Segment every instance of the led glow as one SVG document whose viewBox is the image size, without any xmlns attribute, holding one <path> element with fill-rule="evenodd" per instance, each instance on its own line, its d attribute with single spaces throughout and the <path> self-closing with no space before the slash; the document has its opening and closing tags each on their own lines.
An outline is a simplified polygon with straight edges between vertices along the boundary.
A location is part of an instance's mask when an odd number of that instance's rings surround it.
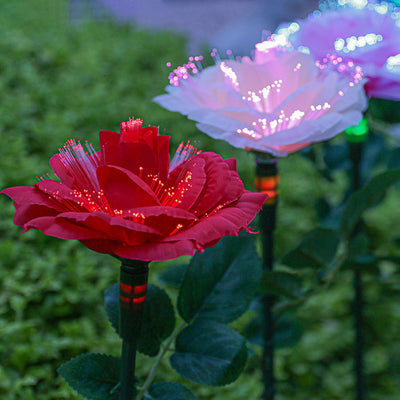
<svg viewBox="0 0 400 400">
<path fill-rule="evenodd" d="M 171 162 L 170 163 L 170 171 L 171 171 L 197 154 L 198 154 L 202 151 L 198 151 L 197 144 L 199 143 L 195 140 L 193 146 L 190 141 L 190 139 L 186 144 L 186 146 L 183 141 L 179 145 Z"/>
<path fill-rule="evenodd" d="M 362 81 L 364 77 L 364 74 L 361 66 L 357 65 L 351 60 L 344 61 L 342 57 L 336 54 L 328 54 L 321 60 L 316 60 L 316 66 L 322 70 L 327 68 L 335 70 L 340 73 L 346 75 L 352 79 L 349 83 L 349 87 Z"/>
<path fill-rule="evenodd" d="M 204 57 L 200 56 L 196 56 L 194 57 L 190 57 L 187 63 L 174 69 L 169 75 L 168 79 L 170 84 L 175 86 L 179 86 L 181 80 L 187 80 L 191 76 L 196 74 L 203 69 L 202 62 Z M 170 66 L 170 63 L 167 63 L 167 66 Z"/>
<path fill-rule="evenodd" d="M 256 49 L 259 51 L 263 52 L 267 52 L 272 49 L 279 48 L 280 46 L 280 45 L 277 41 L 273 40 L 266 40 L 257 44 L 256 45 Z"/>
<path fill-rule="evenodd" d="M 383 3 L 375 5 L 375 11 L 382 15 L 386 15 L 389 10 L 388 5 L 386 3 Z"/>
<path fill-rule="evenodd" d="M 255 109 L 261 112 L 272 112 L 272 111 L 278 101 L 279 104 L 279 94 L 280 94 L 283 81 L 281 80 L 275 80 L 274 82 L 261 89 L 256 92 L 252 91 L 248 91 L 246 96 L 242 96 L 242 99 L 249 102 L 253 105 Z"/>
<path fill-rule="evenodd" d="M 368 4 L 368 0 L 338 0 L 338 4 L 341 6 L 348 5 L 352 7 L 357 9 L 361 9 L 365 8 Z"/>
<path fill-rule="evenodd" d="M 312 105 L 304 111 L 298 109 L 292 112 L 288 117 L 283 109 L 278 114 L 277 118 L 269 120 L 265 118 L 260 118 L 256 121 L 252 122 L 252 126 L 257 130 L 245 128 L 236 130 L 238 134 L 254 139 L 261 139 L 262 137 L 271 135 L 279 131 L 290 129 L 298 125 L 303 121 L 316 119 L 320 116 L 327 110 L 331 109 L 331 104 L 327 103 Z"/>
<path fill-rule="evenodd" d="M 221 70 L 228 79 L 230 83 L 234 86 L 239 86 L 239 84 L 237 76 L 234 71 L 230 67 L 225 64 L 225 62 L 221 62 L 220 64 L 220 68 Z"/>
<path fill-rule="evenodd" d="M 346 137 L 348 141 L 354 143 L 361 142 L 365 141 L 366 138 L 369 130 L 368 121 L 366 118 L 363 118 L 357 126 L 352 126 L 346 129 L 345 131 Z"/>
<path fill-rule="evenodd" d="M 379 34 L 369 33 L 364 36 L 357 36 L 359 37 L 354 36 L 348 37 L 344 39 L 339 37 L 334 43 L 335 50 L 339 52 L 342 51 L 346 53 L 353 51 L 359 48 L 365 47 L 367 45 L 372 46 L 383 40 L 383 36 Z"/>
<path fill-rule="evenodd" d="M 395 55 L 397 56 L 392 56 L 388 58 L 386 64 L 386 68 L 391 72 L 393 72 L 400 73 L 400 54 Z"/>
</svg>

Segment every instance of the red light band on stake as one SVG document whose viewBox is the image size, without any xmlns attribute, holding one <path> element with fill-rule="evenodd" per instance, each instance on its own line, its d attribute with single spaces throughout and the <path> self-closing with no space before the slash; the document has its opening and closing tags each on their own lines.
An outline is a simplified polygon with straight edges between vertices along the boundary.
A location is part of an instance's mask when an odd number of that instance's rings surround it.
<svg viewBox="0 0 400 400">
<path fill-rule="evenodd" d="M 278 174 L 274 176 L 256 176 L 254 184 L 255 188 L 258 192 L 267 193 L 268 197 L 265 202 L 265 204 L 270 204 L 275 202 L 278 195 L 278 187 L 280 178 Z"/>
<path fill-rule="evenodd" d="M 277 161 L 276 159 L 269 159 L 265 160 L 257 157 L 256 162 L 256 171 L 254 184 L 255 188 L 258 192 L 267 193 L 268 197 L 264 204 L 269 205 L 276 204 L 278 199 L 278 189 L 280 178 L 278 174 Z"/>
<path fill-rule="evenodd" d="M 135 336 L 140 332 L 140 321 L 146 298 L 148 271 L 148 263 L 137 261 L 136 260 L 134 265 L 121 264 L 119 300 L 120 306 L 120 327 L 121 335 L 124 340 L 131 341 L 135 340 Z"/>
<path fill-rule="evenodd" d="M 139 304 L 144 302 L 146 298 L 147 284 L 140 285 L 136 286 L 132 286 L 124 284 L 125 283 L 120 282 L 120 300 L 126 303 L 127 303 L 131 302 L 135 304 Z"/>
</svg>

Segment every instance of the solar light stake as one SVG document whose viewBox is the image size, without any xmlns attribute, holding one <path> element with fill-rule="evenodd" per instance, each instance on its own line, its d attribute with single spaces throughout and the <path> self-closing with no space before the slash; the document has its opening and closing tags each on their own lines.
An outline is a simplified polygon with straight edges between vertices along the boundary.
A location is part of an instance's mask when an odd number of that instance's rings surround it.
<svg viewBox="0 0 400 400">
<path fill-rule="evenodd" d="M 272 271 L 274 259 L 274 231 L 276 223 L 276 214 L 277 206 L 279 177 L 276 159 L 265 159 L 256 157 L 256 168 L 255 187 L 259 192 L 268 193 L 268 197 L 259 214 L 259 222 L 262 240 L 263 267 L 264 271 Z M 275 300 L 273 296 L 264 295 L 262 299 L 263 315 L 263 338 L 264 346 L 262 362 L 262 367 L 264 386 L 263 400 L 273 400 L 275 396 L 274 354 L 274 318 L 272 310 Z"/>
<path fill-rule="evenodd" d="M 119 306 L 120 314 L 119 318 L 120 322 L 120 334 L 122 338 L 121 373 L 120 400 L 134 400 L 135 394 L 135 372 L 136 352 L 137 342 L 140 334 L 142 315 L 146 298 L 148 274 L 148 262 L 128 260 L 123 260 L 120 269 L 120 285 Z"/>
<path fill-rule="evenodd" d="M 366 391 L 365 383 L 364 362 L 364 296 L 363 289 L 362 274 L 359 270 L 355 270 L 353 278 L 353 288 L 354 292 L 353 309 L 355 334 L 354 343 L 354 364 L 356 400 L 364 400 Z M 361 169 L 361 165 L 363 154 L 364 144 L 367 139 L 369 130 L 367 118 L 365 116 L 360 122 L 358 126 L 348 128 L 345 132 L 349 148 L 349 157 L 352 165 L 351 174 L 352 193 L 362 188 Z M 362 222 L 355 227 L 353 235 L 357 235 L 362 229 Z"/>
</svg>

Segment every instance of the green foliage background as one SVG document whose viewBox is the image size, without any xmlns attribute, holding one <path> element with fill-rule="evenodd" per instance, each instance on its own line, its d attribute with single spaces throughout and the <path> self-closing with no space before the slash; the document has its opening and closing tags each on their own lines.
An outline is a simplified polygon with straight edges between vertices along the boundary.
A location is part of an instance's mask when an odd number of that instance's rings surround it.
<svg viewBox="0 0 400 400">
<path fill-rule="evenodd" d="M 194 123 L 179 114 L 167 112 L 150 100 L 162 92 L 167 83 L 167 60 L 175 66 L 185 61 L 184 38 L 165 32 L 147 32 L 106 20 L 75 25 L 68 23 L 66 1 L 18 0 L 13 2 L 0 1 L 0 188 L 35 183 L 35 176 L 49 172 L 48 160 L 66 140 L 72 137 L 91 140 L 98 147 L 97 132 L 102 129 L 119 130 L 118 123 L 133 115 L 142 118 L 145 124 L 153 124 L 172 136 L 172 151 L 181 140 L 200 140 L 201 149 L 216 151 L 224 157 L 238 157 L 239 174 L 251 190 L 254 162 L 252 155 L 211 139 L 196 130 Z M 23 234 L 12 223 L 13 205 L 5 196 L 0 196 L 0 398 L 7 400 L 79 399 L 57 374 L 56 368 L 72 357 L 87 351 L 119 355 L 120 343 L 107 321 L 103 306 L 103 292 L 118 279 L 118 262 L 110 257 L 96 254 L 77 243 L 58 240 L 33 231 Z M 346 271 L 332 288 L 308 302 L 296 312 L 306 332 L 297 346 L 278 350 L 277 373 L 280 384 L 278 400 L 350 400 L 353 382 L 351 352 L 352 338 L 350 273 Z M 366 320 L 368 382 L 372 400 L 397 400 L 400 386 L 400 307 L 400 284 L 397 267 L 392 263 L 381 264 L 378 273 L 367 275 L 366 292 L 368 307 Z M 318 224 L 315 202 L 326 192 L 330 202 L 338 201 L 343 195 L 347 182 L 344 174 L 336 173 L 334 182 L 323 180 L 310 161 L 296 153 L 281 161 L 281 196 L 277 234 L 277 254 L 281 255 L 295 245 L 303 234 Z M 394 188 L 382 205 L 367 214 L 367 223 L 378 250 L 396 256 L 398 249 L 393 240 L 399 235 L 399 192 Z M 224 400 L 257 399 L 260 393 L 258 362 L 259 353 L 255 348 L 255 356 L 250 360 L 246 371 L 236 383 L 217 389 L 188 384 L 201 400 Z M 144 378 L 151 365 L 151 359 L 139 356 L 138 376 Z M 180 379 L 166 363 L 161 369 L 162 379 Z M 153 263 L 151 281 L 169 263 Z"/>
</svg>

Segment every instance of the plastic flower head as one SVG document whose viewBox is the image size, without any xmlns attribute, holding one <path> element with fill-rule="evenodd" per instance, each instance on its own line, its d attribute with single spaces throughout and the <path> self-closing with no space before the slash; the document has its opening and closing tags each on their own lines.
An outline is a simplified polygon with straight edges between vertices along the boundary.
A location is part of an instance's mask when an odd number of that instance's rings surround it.
<svg viewBox="0 0 400 400">
<path fill-rule="evenodd" d="M 37 229 L 48 235 L 64 239 L 78 240 L 94 251 L 115 255 L 123 258 L 147 261 L 166 260 L 200 251 L 217 243 L 222 236 L 234 235 L 246 228 L 259 210 L 267 197 L 263 194 L 255 194 L 243 189 L 243 184 L 236 171 L 235 159 L 223 160 L 219 155 L 209 152 L 199 153 L 192 144 L 180 145 L 172 161 L 169 160 L 169 136 L 158 135 L 158 127 L 142 127 L 142 120 L 131 120 L 121 124 L 121 132 L 100 131 L 101 150 L 96 152 L 87 141 L 84 146 L 78 141 L 70 140 L 50 160 L 50 165 L 61 182 L 51 179 L 42 179 L 31 187 L 12 187 L 1 191 L 14 200 L 16 211 L 13 222 L 26 230 Z"/>
<path fill-rule="evenodd" d="M 349 76 L 317 67 L 312 56 L 296 51 L 287 51 L 275 41 L 269 40 L 256 45 L 255 59 L 227 60 L 217 61 L 216 65 L 200 70 L 191 59 L 187 65 L 177 68 L 170 77 L 170 84 L 166 89 L 168 94 L 158 96 L 154 100 L 167 109 L 179 112 L 198 122 L 198 128 L 212 137 L 225 140 L 234 146 L 269 153 L 274 156 L 284 156 L 305 147 L 311 143 L 329 139 L 351 125 L 356 125 L 362 117 L 362 112 L 366 107 L 366 100 L 360 76 Z"/>
<path fill-rule="evenodd" d="M 367 81 L 365 88 L 368 96 L 396 100 L 400 100 L 400 25 L 399 12 L 394 12 L 394 8 L 386 3 L 376 4 L 365 1 L 352 2 L 347 5 L 333 9 L 326 6 L 323 12 L 318 11 L 310 15 L 308 19 L 292 23 L 277 30 L 277 35 L 281 41 L 287 40 L 296 48 L 310 52 L 315 58 L 320 60 L 328 54 L 336 53 L 346 62 L 351 61 L 358 65 L 362 68 Z"/>
</svg>

